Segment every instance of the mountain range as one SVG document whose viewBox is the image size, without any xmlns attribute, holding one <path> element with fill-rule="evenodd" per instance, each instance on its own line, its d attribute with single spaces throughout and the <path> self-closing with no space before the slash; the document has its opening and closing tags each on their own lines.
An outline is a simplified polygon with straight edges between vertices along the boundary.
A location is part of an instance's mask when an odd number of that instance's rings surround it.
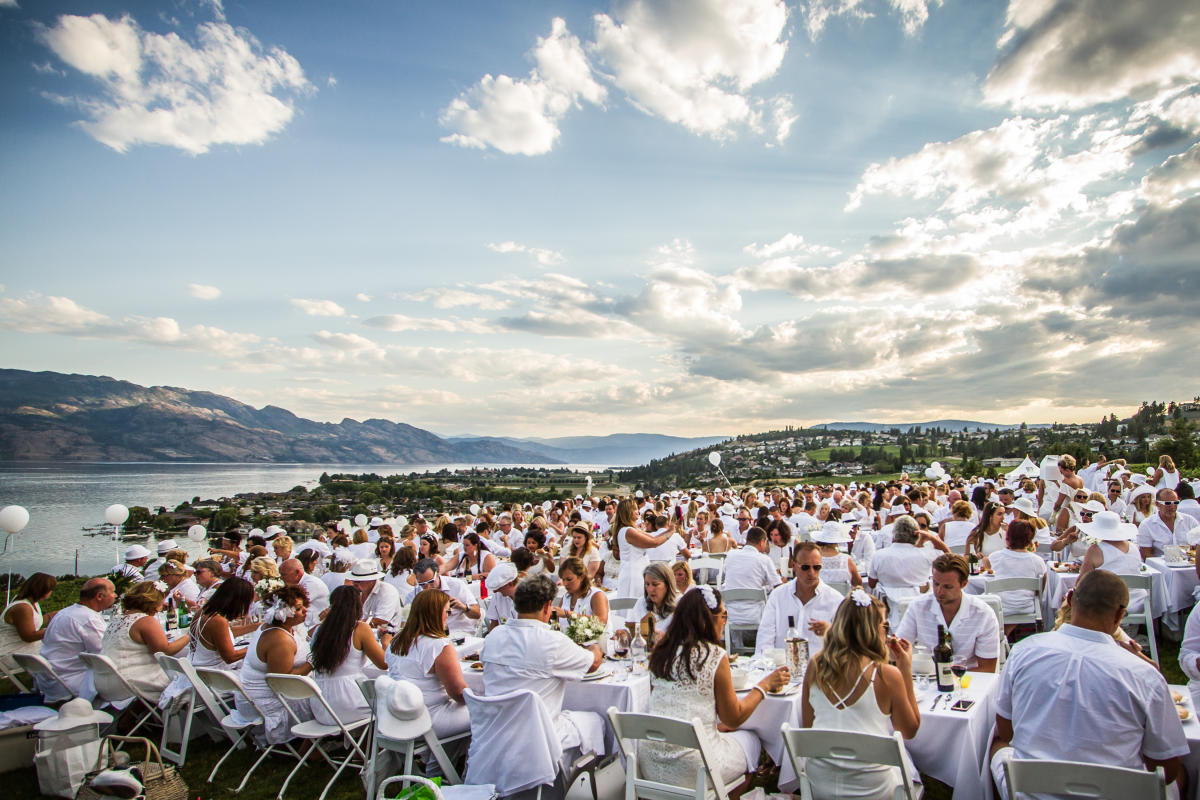
<svg viewBox="0 0 1200 800">
<path fill-rule="evenodd" d="M 645 434 L 527 439 L 480 436 L 446 438 L 408 424 L 381 419 L 318 422 L 302 418 L 285 409 L 271 405 L 258 409 L 220 394 L 164 386 L 146 387 L 108 377 L 0 369 L 0 461 L 162 461 L 384 464 L 493 463 L 530 464 L 586 463 L 609 466 L 635 464 L 720 441 L 726 437 L 694 439 Z"/>
</svg>

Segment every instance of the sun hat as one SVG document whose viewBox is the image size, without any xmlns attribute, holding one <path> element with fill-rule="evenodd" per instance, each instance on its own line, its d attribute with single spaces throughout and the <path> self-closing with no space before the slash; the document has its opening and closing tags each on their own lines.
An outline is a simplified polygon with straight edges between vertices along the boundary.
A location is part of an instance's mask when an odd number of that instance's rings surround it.
<svg viewBox="0 0 1200 800">
<path fill-rule="evenodd" d="M 485 580 L 485 586 L 489 592 L 495 592 L 518 578 L 518 572 L 515 566 L 509 562 L 500 562 L 489 572 Z"/>
<path fill-rule="evenodd" d="M 38 731 L 54 732 L 70 730 L 92 724 L 109 724 L 113 719 L 111 715 L 98 710 L 94 710 L 90 702 L 82 698 L 75 698 L 63 704 L 60 708 L 57 716 L 42 721 L 34 725 L 34 729 Z"/>
<path fill-rule="evenodd" d="M 393 679 L 386 675 L 380 675 L 375 681 L 376 705 L 376 731 L 378 735 L 388 739 L 397 740 L 413 739 L 422 735 L 432 727 L 430 715 L 425 705 L 421 691 L 411 682 Z"/>
<path fill-rule="evenodd" d="M 903 504 L 898 502 L 890 506 L 888 513 L 889 516 L 908 514 L 909 510 Z"/>
<path fill-rule="evenodd" d="M 1077 511 L 1081 512 L 1086 511 L 1097 513 L 1109 510 L 1102 502 L 1095 500 L 1090 500 L 1081 505 L 1077 505 Z"/>
<path fill-rule="evenodd" d="M 826 521 L 819 530 L 812 534 L 812 541 L 819 543 L 827 544 L 850 543 L 852 540 L 848 533 L 848 526 L 836 521 Z"/>
<path fill-rule="evenodd" d="M 1095 515 L 1091 523 L 1080 523 L 1076 526 L 1087 536 L 1103 541 L 1132 541 L 1136 538 L 1138 530 L 1134 524 L 1122 522 L 1120 516 L 1114 512 L 1104 511 Z"/>
<path fill-rule="evenodd" d="M 378 560 L 371 558 L 357 560 L 351 571 L 345 574 L 345 579 L 355 582 L 362 582 L 375 581 L 381 579 L 383 575 L 378 568 Z"/>
<path fill-rule="evenodd" d="M 159 555 L 164 555 L 171 550 L 180 548 L 175 539 L 168 539 L 158 543 L 156 548 Z"/>
<path fill-rule="evenodd" d="M 147 548 L 141 545 L 135 544 L 128 547 L 125 551 L 125 561 L 131 561 L 149 557 L 151 553 Z"/>
<path fill-rule="evenodd" d="M 1143 483 L 1130 493 L 1128 500 L 1128 502 L 1131 506 L 1137 498 L 1144 495 L 1154 496 L 1155 490 L 1152 486 L 1147 483 Z"/>
<path fill-rule="evenodd" d="M 1032 500 L 1027 496 L 1022 496 L 1009 505 L 1008 509 L 1021 512 L 1032 517 L 1037 517 L 1037 510 L 1034 505 Z"/>
<path fill-rule="evenodd" d="M 264 538 L 266 541 L 270 541 L 277 537 L 286 533 L 286 530 L 280 526 L 276 525 L 269 525 L 264 532 Z"/>
</svg>

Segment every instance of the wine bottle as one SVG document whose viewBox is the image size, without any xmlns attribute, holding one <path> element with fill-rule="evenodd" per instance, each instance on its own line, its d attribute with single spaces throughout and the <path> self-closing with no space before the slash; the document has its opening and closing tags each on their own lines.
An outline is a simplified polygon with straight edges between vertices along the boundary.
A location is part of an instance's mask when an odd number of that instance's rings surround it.
<svg viewBox="0 0 1200 800">
<path fill-rule="evenodd" d="M 952 669 L 954 659 L 953 652 L 949 642 L 949 637 L 944 626 L 938 625 L 938 643 L 933 652 L 937 686 L 939 692 L 952 692 L 955 686 Z"/>
<path fill-rule="evenodd" d="M 788 615 L 788 626 L 785 641 L 785 649 L 788 667 L 791 672 L 791 679 L 794 683 L 802 680 L 807 667 L 808 657 L 808 642 L 804 639 L 796 626 L 794 617 Z"/>
<path fill-rule="evenodd" d="M 644 669 L 647 662 L 647 642 L 642 633 L 641 626 L 638 626 L 636 634 L 630 645 L 630 651 L 634 664 L 635 669 Z"/>
</svg>

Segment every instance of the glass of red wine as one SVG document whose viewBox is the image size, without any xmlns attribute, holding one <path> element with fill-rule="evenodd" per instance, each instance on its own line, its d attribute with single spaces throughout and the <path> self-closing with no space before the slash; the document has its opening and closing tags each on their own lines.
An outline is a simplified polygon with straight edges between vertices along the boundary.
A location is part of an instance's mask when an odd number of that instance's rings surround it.
<svg viewBox="0 0 1200 800">
<path fill-rule="evenodd" d="M 951 670 L 956 679 L 956 690 L 953 697 L 956 701 L 962 698 L 962 691 L 961 680 L 967 671 L 967 666 L 961 662 L 956 662 L 951 665 Z"/>
</svg>

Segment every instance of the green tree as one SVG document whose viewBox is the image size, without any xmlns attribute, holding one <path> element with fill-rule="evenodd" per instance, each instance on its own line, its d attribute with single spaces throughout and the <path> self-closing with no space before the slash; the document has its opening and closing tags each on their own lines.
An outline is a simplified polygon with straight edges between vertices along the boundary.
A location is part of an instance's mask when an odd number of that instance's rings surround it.
<svg viewBox="0 0 1200 800">
<path fill-rule="evenodd" d="M 144 506 L 131 506 L 129 509 L 129 516 L 124 525 L 130 528 L 147 524 L 151 521 L 152 515 L 149 509 Z"/>
</svg>

